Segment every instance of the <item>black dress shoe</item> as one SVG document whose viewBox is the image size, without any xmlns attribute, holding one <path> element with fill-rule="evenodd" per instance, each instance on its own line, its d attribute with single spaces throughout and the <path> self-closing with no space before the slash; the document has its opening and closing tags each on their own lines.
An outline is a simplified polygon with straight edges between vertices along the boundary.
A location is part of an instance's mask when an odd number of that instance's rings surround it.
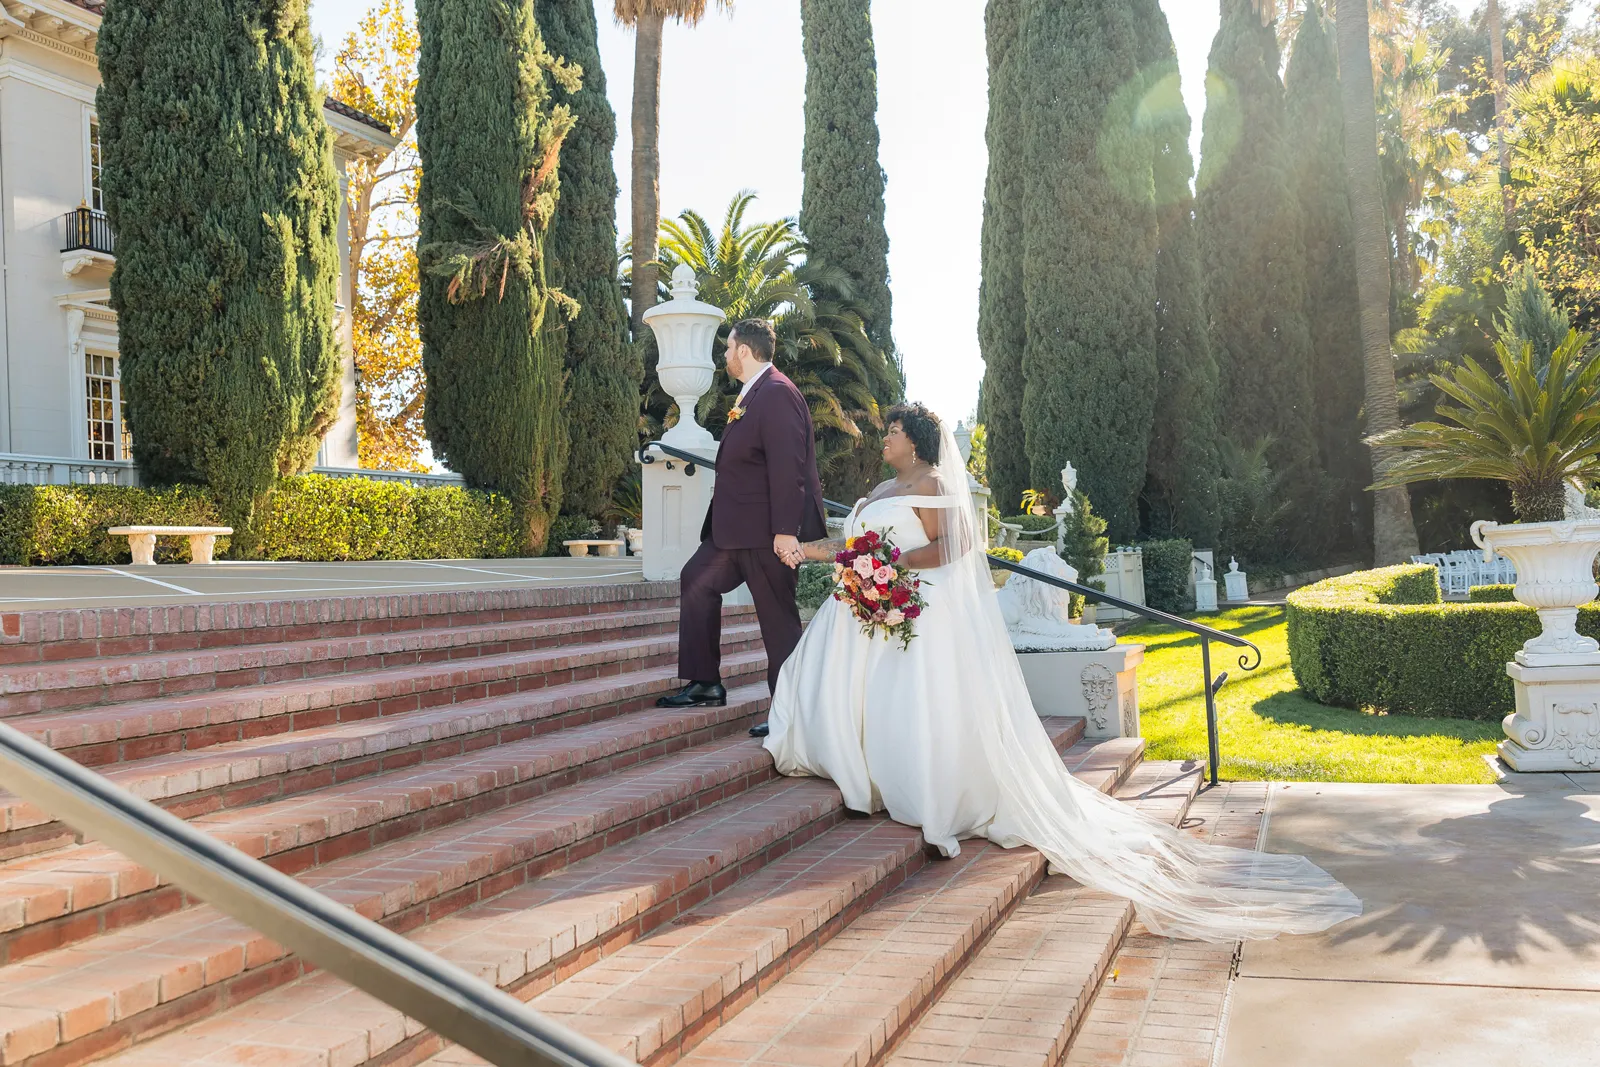
<svg viewBox="0 0 1600 1067">
<path fill-rule="evenodd" d="M 763 738 L 769 735 L 769 723 L 760 723 L 751 727 L 748 732 L 750 737 L 759 738 Z"/>
<path fill-rule="evenodd" d="M 720 682 L 705 683 L 701 682 L 692 682 L 677 693 L 660 697 L 656 702 L 656 706 L 666 708 L 721 707 L 726 705 L 726 690 Z"/>
<path fill-rule="evenodd" d="M 861 820 L 871 818 L 871 814 L 867 812 L 845 806 L 843 810 L 844 818 L 848 820 Z"/>
</svg>

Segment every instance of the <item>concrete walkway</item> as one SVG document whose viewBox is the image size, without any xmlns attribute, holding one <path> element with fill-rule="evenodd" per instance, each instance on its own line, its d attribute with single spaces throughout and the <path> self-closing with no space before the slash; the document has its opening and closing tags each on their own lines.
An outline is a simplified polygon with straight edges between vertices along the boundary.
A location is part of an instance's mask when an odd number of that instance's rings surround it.
<svg viewBox="0 0 1600 1067">
<path fill-rule="evenodd" d="M 1366 915 L 1320 935 L 1245 944 L 1228 1014 L 1222 1067 L 1394 1067 L 1496 1064 L 1554 1067 L 1593 1063 L 1600 1044 L 1600 774 L 1590 775 L 1512 775 L 1495 786 L 1339 785 L 1292 784 L 1273 787 L 1264 847 L 1269 851 L 1306 853 L 1350 886 L 1366 903 Z"/>
<path fill-rule="evenodd" d="M 209 566 L 181 564 L 149 566 L 0 568 L 0 611 L 177 604 L 335 596 L 382 595 L 471 588 L 498 589 L 641 581 L 641 558 L 551 557 L 520 559 L 345 562 L 218 562 Z"/>
</svg>

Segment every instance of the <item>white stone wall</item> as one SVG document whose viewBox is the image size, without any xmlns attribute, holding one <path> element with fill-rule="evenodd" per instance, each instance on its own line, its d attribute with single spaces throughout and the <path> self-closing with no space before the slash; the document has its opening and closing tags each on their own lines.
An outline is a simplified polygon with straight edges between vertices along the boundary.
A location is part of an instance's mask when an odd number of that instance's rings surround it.
<svg viewBox="0 0 1600 1067">
<path fill-rule="evenodd" d="M 99 77 L 92 50 L 99 17 L 63 0 L 37 0 L 26 6 L 0 0 L 0 267 L 0 453 L 79 459 L 88 458 L 84 351 L 116 354 L 116 320 L 106 304 L 112 263 L 104 257 L 63 257 L 64 215 L 86 201 L 89 194 L 88 125 Z M 342 387 L 339 417 L 319 450 L 318 465 L 350 469 L 359 466 L 349 275 L 342 269 L 337 294 Z M 347 116 L 324 111 L 335 135 L 335 161 L 340 180 L 339 250 L 342 265 L 349 261 L 345 166 L 357 154 L 385 155 L 395 142 L 380 131 Z"/>
<path fill-rule="evenodd" d="M 91 66 L 62 72 L 67 61 L 30 42 L 11 37 L 0 41 L 0 216 L 3 220 L 4 293 L 0 307 L 4 373 L 0 375 L 0 439 L 6 451 L 76 457 L 87 454 L 82 355 L 69 356 L 69 314 L 61 303 L 70 293 L 105 289 L 110 275 L 106 266 L 93 265 L 68 278 L 62 272 L 63 215 L 80 205 L 87 193 L 87 128 L 97 76 Z M 114 330 L 99 340 L 114 342 Z"/>
</svg>

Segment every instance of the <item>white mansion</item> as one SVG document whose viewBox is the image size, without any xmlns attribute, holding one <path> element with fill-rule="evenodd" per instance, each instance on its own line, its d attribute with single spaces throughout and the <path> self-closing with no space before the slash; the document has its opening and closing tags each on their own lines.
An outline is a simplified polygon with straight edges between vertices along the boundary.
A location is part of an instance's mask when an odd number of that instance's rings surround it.
<svg viewBox="0 0 1600 1067">
<path fill-rule="evenodd" d="M 102 210 L 98 129 L 94 106 L 99 77 L 95 49 L 104 0 L 0 0 L 0 483 L 135 482 L 120 404 L 117 317 L 108 305 L 109 279 L 115 263 L 115 237 Z M 344 387 L 340 418 L 324 440 L 317 464 L 341 472 L 358 467 L 354 369 L 349 332 L 350 281 L 346 270 L 340 280 L 338 306 L 344 354 Z M 383 158 L 397 143 L 383 124 L 331 99 L 322 111 L 335 136 L 335 160 L 344 194 L 345 166 L 356 157 Z M 340 196 L 340 250 L 348 263 L 347 198 Z"/>
</svg>

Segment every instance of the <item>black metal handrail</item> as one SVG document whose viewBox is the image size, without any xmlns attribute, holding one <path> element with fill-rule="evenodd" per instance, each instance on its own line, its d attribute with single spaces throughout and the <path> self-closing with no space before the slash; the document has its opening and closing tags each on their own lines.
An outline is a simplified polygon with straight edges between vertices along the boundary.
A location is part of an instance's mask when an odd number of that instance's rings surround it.
<svg viewBox="0 0 1600 1067">
<path fill-rule="evenodd" d="M 115 255 L 115 238 L 108 216 L 103 212 L 82 206 L 63 215 L 64 235 L 63 252 L 86 250 Z"/>
<path fill-rule="evenodd" d="M 1222 630 L 1147 606 L 1133 603 L 1094 587 L 1060 578 L 989 554 L 987 558 L 990 567 L 1006 570 L 1083 597 L 1196 635 L 1201 639 L 1208 740 L 1209 776 L 1212 785 L 1217 785 L 1220 754 L 1215 696 L 1229 676 L 1227 671 L 1212 678 L 1210 641 L 1215 640 L 1249 651 L 1239 654 L 1238 665 L 1242 671 L 1253 671 L 1262 664 L 1262 652 L 1253 642 Z M 648 451 L 653 448 L 687 463 L 685 474 L 692 476 L 697 465 L 715 471 L 716 462 L 658 441 L 647 444 L 641 449 L 640 458 L 645 464 L 654 462 Z M 838 514 L 849 514 L 853 509 L 825 498 L 824 505 Z"/>
<path fill-rule="evenodd" d="M 500 1067 L 626 1067 L 630 1062 L 563 1025 L 545 1017 L 521 1001 L 237 849 L 224 844 L 8 725 L 0 722 L 0 786 L 166 878 L 212 906 Z"/>
</svg>

